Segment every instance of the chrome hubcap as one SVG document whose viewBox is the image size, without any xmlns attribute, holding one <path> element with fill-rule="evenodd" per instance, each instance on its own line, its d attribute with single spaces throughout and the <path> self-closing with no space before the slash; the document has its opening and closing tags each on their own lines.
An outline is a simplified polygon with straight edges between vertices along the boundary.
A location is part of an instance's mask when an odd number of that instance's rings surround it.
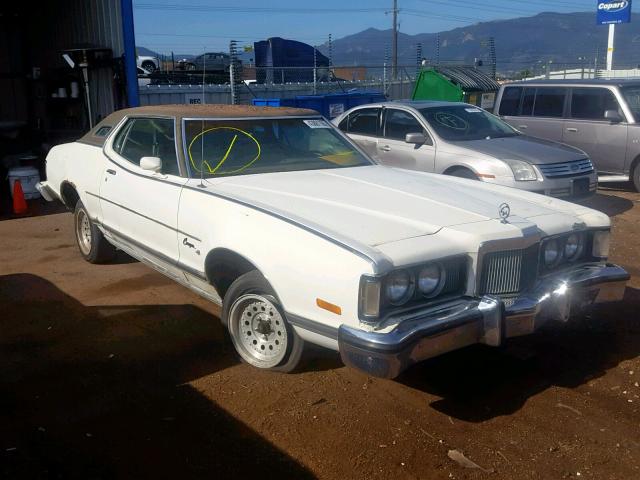
<svg viewBox="0 0 640 480">
<path fill-rule="evenodd" d="M 92 239 L 91 232 L 91 224 L 87 214 L 84 210 L 80 210 L 77 215 L 76 232 L 77 237 L 79 246 L 83 254 L 88 255 L 91 250 Z"/>
<path fill-rule="evenodd" d="M 259 295 L 249 294 L 238 298 L 231 307 L 230 314 L 230 331 L 235 346 L 239 353 L 247 362 L 262 368 L 270 368 L 279 364 L 285 356 L 287 347 L 288 337 L 283 318 L 273 303 L 268 299 Z"/>
</svg>

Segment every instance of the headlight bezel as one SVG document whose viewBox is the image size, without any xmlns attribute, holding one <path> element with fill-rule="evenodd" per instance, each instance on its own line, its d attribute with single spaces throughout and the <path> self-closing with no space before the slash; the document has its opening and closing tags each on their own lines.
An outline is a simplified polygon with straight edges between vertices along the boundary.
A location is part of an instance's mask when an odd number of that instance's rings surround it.
<svg viewBox="0 0 640 480">
<path fill-rule="evenodd" d="M 509 167 L 511 170 L 515 181 L 520 182 L 538 181 L 539 179 L 538 173 L 535 168 L 532 164 L 523 160 L 507 159 L 503 160 Z M 527 172 L 529 178 L 523 178 L 522 172 Z"/>
<path fill-rule="evenodd" d="M 611 229 L 597 228 L 592 229 L 582 229 L 546 237 L 541 240 L 539 255 L 539 273 L 543 276 L 563 269 L 579 263 L 599 261 L 605 261 L 608 255 L 597 255 L 595 251 L 594 239 L 599 238 L 608 243 Z M 550 265 L 545 263 L 545 258 L 546 246 L 553 241 L 557 242 L 559 254 L 557 260 Z M 574 235 L 578 236 L 579 241 L 577 252 L 569 258 L 566 253 L 567 240 Z"/>
<path fill-rule="evenodd" d="M 427 261 L 397 268 L 379 275 L 362 275 L 360 280 L 358 304 L 358 316 L 363 323 L 374 325 L 382 321 L 390 315 L 418 308 L 422 308 L 427 305 L 463 296 L 467 289 L 468 275 L 471 260 L 467 254 L 459 254 L 435 260 Z M 413 287 L 411 291 L 411 295 L 404 299 L 403 303 L 396 302 L 392 303 L 386 298 L 384 282 L 397 271 L 407 271 L 411 276 Z M 421 270 L 432 264 L 438 264 L 442 273 L 440 282 L 434 291 L 426 295 L 421 292 L 418 287 L 418 277 Z M 453 281 L 447 282 L 447 271 L 454 275 Z M 377 301 L 378 308 L 369 308 Z"/>
</svg>

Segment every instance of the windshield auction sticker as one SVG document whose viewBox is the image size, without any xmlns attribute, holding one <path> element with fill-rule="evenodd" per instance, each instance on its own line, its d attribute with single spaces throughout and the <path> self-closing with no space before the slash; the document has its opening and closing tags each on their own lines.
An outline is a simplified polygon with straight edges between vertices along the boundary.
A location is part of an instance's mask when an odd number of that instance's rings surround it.
<svg viewBox="0 0 640 480">
<path fill-rule="evenodd" d="M 305 124 L 311 128 L 331 128 L 327 123 L 326 121 L 322 120 L 303 120 Z"/>
</svg>

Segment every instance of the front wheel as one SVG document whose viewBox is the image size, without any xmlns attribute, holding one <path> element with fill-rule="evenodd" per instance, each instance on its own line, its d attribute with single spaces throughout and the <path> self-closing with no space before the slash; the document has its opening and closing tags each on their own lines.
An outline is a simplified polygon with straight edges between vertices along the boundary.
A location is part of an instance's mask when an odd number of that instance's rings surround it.
<svg viewBox="0 0 640 480">
<path fill-rule="evenodd" d="M 74 227 L 76 239 L 80 252 L 84 259 L 91 263 L 105 263 L 115 258 L 116 250 L 104 237 L 102 233 L 92 221 L 87 211 L 82 202 L 78 199 L 74 212 Z"/>
<path fill-rule="evenodd" d="M 258 271 L 251 271 L 241 276 L 232 283 L 225 295 L 223 306 L 222 319 L 228 330 L 234 346 L 242 360 L 258 368 L 282 372 L 292 372 L 299 363 L 304 345 L 304 342 L 287 322 L 283 309 L 279 303 L 273 290 L 264 277 Z"/>
<path fill-rule="evenodd" d="M 637 192 L 640 192 L 640 163 L 637 163 L 633 171 L 632 177 L 633 184 Z"/>
</svg>

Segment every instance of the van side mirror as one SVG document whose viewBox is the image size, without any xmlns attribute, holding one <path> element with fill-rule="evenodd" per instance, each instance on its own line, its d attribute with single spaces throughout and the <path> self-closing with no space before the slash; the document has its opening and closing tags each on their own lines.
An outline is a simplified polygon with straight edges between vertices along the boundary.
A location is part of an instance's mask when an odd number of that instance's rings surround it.
<svg viewBox="0 0 640 480">
<path fill-rule="evenodd" d="M 427 140 L 425 135 L 423 134 L 425 133 L 408 133 L 405 137 L 405 142 L 411 144 L 420 145 L 425 144 Z"/>
<path fill-rule="evenodd" d="M 606 110 L 604 113 L 604 118 L 612 123 L 618 123 L 623 122 L 623 118 L 621 114 L 616 110 L 610 109 L 612 110 Z"/>
<path fill-rule="evenodd" d="M 152 157 L 148 156 L 146 157 L 142 157 L 139 162 L 140 166 L 143 170 L 155 172 L 159 172 L 162 167 L 162 160 L 158 157 Z"/>
</svg>

